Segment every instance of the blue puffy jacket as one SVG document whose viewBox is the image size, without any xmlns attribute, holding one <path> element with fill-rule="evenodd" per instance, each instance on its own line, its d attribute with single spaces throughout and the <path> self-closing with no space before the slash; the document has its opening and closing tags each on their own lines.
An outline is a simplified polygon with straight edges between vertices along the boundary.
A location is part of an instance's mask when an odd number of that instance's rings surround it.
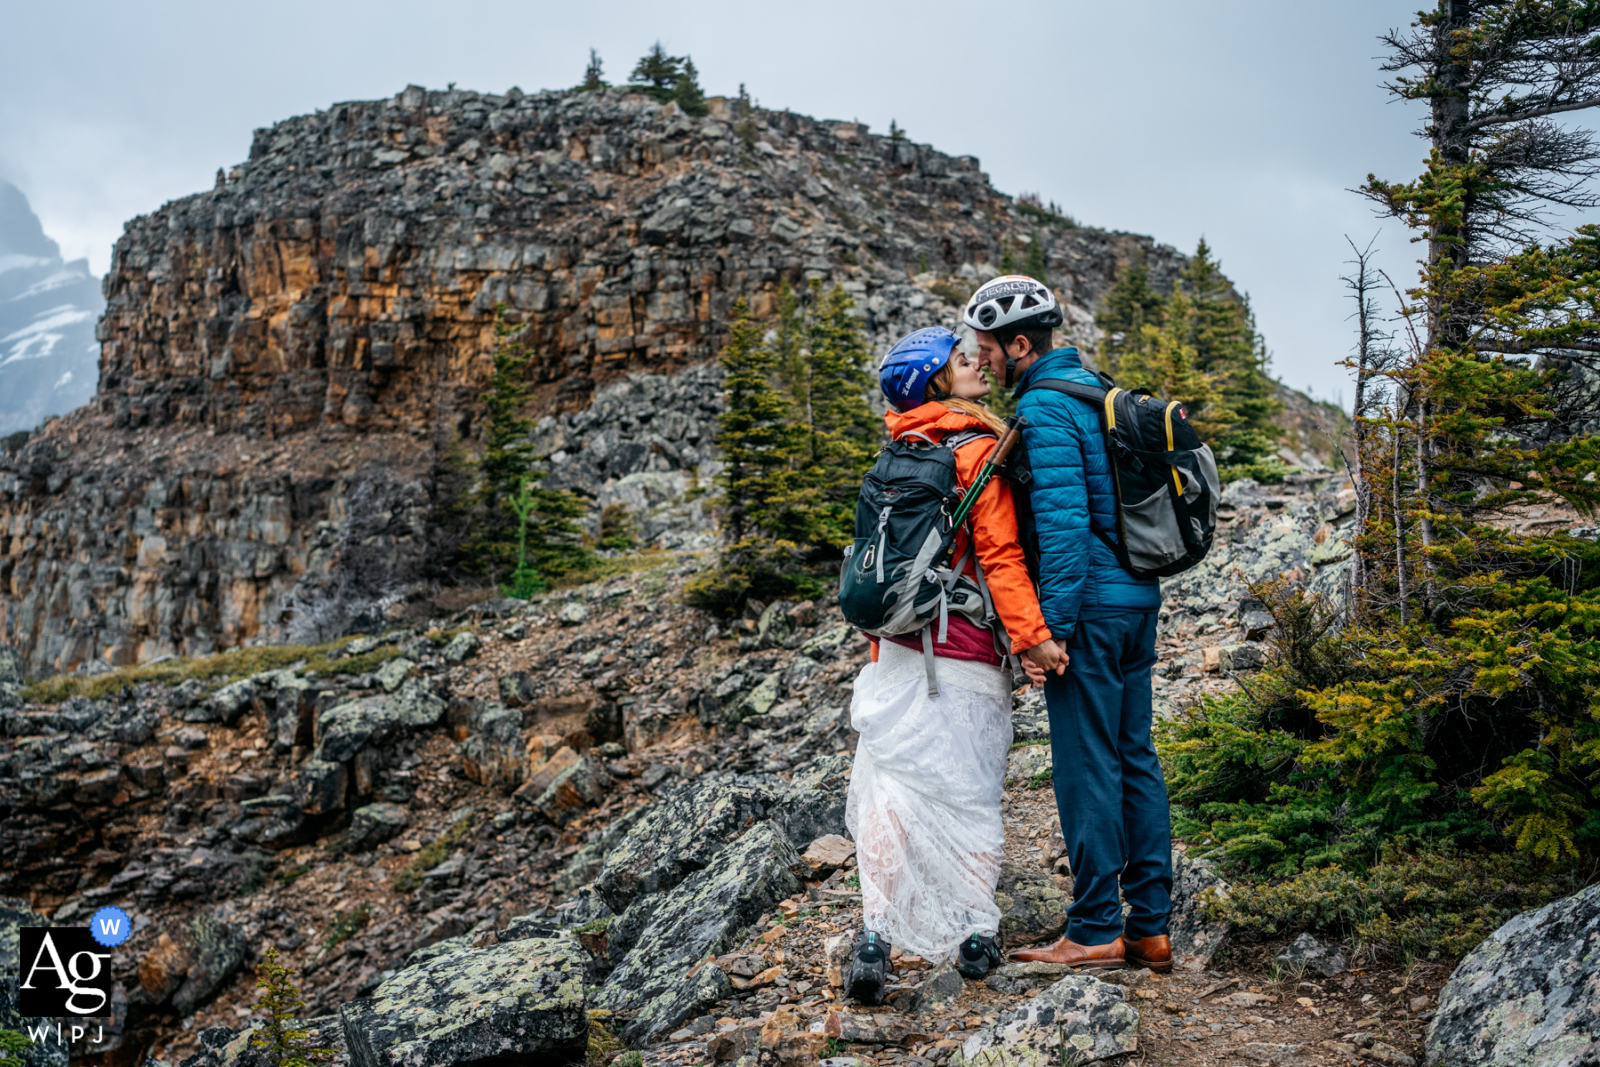
<svg viewBox="0 0 1600 1067">
<path fill-rule="evenodd" d="M 1042 379 L 1060 379 L 1099 386 L 1093 374 L 1083 368 L 1077 348 L 1065 347 L 1047 353 L 1025 371 L 1018 385 L 1018 412 L 1029 420 L 1022 434 L 1032 472 L 1030 503 L 1040 560 L 1040 595 L 1045 622 L 1057 639 L 1071 635 L 1078 620 L 1159 609 L 1161 600 L 1159 580 L 1134 578 L 1090 528 L 1091 512 L 1100 527 L 1116 537 L 1115 489 L 1098 412 L 1087 402 L 1051 389 L 1030 388 Z"/>
</svg>

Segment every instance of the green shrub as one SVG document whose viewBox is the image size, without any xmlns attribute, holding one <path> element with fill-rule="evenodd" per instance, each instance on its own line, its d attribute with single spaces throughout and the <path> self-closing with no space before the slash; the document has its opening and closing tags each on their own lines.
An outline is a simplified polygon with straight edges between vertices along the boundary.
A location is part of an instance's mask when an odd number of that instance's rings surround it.
<svg viewBox="0 0 1600 1067">
<path fill-rule="evenodd" d="M 19 1032 L 7 1029 L 0 1029 L 0 1067 L 23 1067 L 24 1061 L 19 1054 L 32 1045 L 31 1039 Z"/>
<path fill-rule="evenodd" d="M 1513 853 L 1467 852 L 1445 847 L 1430 847 L 1407 853 L 1398 841 L 1387 846 L 1376 861 L 1363 872 L 1340 866 L 1312 867 L 1291 879 L 1270 884 L 1237 882 L 1226 896 L 1211 894 L 1202 907 L 1207 920 L 1233 922 L 1236 932 L 1248 937 L 1284 937 L 1308 930 L 1352 938 L 1365 950 L 1395 955 L 1405 959 L 1456 959 L 1466 954 L 1495 929 L 1519 912 L 1541 906 L 1581 888 L 1584 880 L 1574 872 L 1553 873 L 1530 857 Z"/>
</svg>

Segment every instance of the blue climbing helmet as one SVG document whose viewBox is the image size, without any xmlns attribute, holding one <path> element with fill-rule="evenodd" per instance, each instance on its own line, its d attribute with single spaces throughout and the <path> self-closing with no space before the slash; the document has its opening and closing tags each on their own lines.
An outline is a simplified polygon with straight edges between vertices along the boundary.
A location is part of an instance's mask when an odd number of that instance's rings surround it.
<svg viewBox="0 0 1600 1067">
<path fill-rule="evenodd" d="M 960 342 L 959 336 L 946 328 L 931 327 L 918 330 L 899 340 L 884 357 L 879 366 L 880 386 L 891 407 L 901 413 L 924 404 L 927 382 L 947 364 L 954 349 Z"/>
</svg>

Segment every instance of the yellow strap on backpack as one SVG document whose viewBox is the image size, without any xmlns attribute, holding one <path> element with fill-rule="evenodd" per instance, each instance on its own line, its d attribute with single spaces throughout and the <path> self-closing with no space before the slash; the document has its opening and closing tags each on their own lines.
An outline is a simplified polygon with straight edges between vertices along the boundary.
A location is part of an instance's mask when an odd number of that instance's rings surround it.
<svg viewBox="0 0 1600 1067">
<path fill-rule="evenodd" d="M 1170 452 L 1174 450 L 1174 438 L 1172 420 L 1172 409 L 1179 407 L 1179 402 L 1173 401 L 1167 405 L 1165 413 L 1165 424 L 1167 443 L 1167 450 Z M 1181 499 L 1184 490 L 1178 470 L 1174 464 L 1171 468 L 1177 492 Z"/>
</svg>

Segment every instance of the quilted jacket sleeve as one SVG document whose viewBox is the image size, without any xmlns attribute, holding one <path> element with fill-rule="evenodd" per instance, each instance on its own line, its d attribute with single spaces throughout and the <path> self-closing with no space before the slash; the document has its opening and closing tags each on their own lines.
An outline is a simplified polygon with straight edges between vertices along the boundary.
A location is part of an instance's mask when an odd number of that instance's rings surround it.
<svg viewBox="0 0 1600 1067">
<path fill-rule="evenodd" d="M 1040 597 L 1044 619 L 1053 636 L 1062 640 L 1074 632 L 1092 556 L 1093 538 L 1090 527 L 1089 495 L 1084 454 L 1083 428 L 1075 408 L 1082 402 L 1055 390 L 1035 389 L 1024 393 L 1017 410 L 1029 420 L 1023 432 L 1033 476 L 1031 499 L 1041 560 Z"/>
</svg>

